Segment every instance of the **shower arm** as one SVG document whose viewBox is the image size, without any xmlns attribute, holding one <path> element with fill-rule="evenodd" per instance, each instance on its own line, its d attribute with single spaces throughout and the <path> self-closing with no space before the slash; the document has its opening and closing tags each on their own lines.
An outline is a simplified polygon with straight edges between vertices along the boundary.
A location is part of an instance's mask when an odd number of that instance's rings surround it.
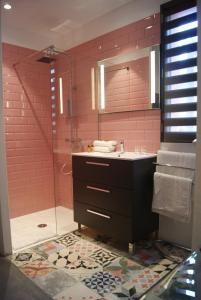
<svg viewBox="0 0 201 300">
<path fill-rule="evenodd" d="M 36 55 L 42 53 L 49 48 L 45 48 L 40 51 L 38 53 L 37 50 L 34 51 L 30 54 L 24 57 L 17 62 L 13 64 L 13 68 L 14 67 L 23 62 L 27 59 L 31 58 Z"/>
<path fill-rule="evenodd" d="M 51 47 L 50 45 L 49 47 L 47 47 L 43 49 L 38 52 L 37 51 L 37 50 L 34 51 L 30 54 L 21 59 L 12 65 L 15 66 L 16 66 L 28 59 L 34 57 L 32 56 L 39 55 L 41 52 L 41 54 L 43 53 Z M 65 53 L 66 50 L 55 50 L 53 51 L 59 54 L 62 54 L 68 57 L 71 55 Z"/>
</svg>

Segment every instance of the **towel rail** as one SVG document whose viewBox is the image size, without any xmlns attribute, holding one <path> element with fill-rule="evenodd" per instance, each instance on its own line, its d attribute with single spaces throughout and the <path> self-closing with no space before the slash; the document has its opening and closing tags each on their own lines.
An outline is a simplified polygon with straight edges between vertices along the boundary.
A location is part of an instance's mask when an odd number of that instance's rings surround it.
<svg viewBox="0 0 201 300">
<path fill-rule="evenodd" d="M 173 165 L 169 164 L 165 164 L 161 163 L 153 162 L 154 165 L 159 166 L 171 167 L 184 169 L 189 170 L 195 171 L 195 169 L 193 168 L 186 167 Z"/>
</svg>

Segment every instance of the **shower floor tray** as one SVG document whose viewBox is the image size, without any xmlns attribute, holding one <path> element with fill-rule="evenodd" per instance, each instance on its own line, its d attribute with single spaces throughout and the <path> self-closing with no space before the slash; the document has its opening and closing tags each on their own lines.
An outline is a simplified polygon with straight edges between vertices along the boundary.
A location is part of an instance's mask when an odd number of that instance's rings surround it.
<svg viewBox="0 0 201 300">
<path fill-rule="evenodd" d="M 14 218 L 10 220 L 11 226 L 11 232 L 12 246 L 14 251 L 24 248 L 30 245 L 35 244 L 44 240 L 50 239 L 58 235 L 67 233 L 73 230 L 77 229 L 77 224 L 73 220 L 73 210 L 60 206 L 56 207 L 56 215 L 55 212 L 55 208 L 53 208 Z M 41 224 L 45 224 L 48 226 L 42 227 L 37 227 Z M 57 224 L 55 223 L 57 218 Z"/>
</svg>

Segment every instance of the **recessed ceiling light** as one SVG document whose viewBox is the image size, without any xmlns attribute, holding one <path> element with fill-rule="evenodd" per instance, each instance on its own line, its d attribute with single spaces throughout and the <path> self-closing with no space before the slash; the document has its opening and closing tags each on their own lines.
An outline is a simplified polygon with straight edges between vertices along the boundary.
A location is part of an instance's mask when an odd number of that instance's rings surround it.
<svg viewBox="0 0 201 300">
<path fill-rule="evenodd" d="M 12 8 L 11 4 L 10 4 L 7 2 L 5 2 L 4 5 L 4 9 L 9 10 Z"/>
</svg>

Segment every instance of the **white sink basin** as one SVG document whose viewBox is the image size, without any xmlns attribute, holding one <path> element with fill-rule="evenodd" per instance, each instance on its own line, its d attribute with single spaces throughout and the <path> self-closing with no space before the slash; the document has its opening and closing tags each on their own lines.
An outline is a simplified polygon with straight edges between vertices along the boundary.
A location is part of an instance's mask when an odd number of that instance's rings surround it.
<svg viewBox="0 0 201 300">
<path fill-rule="evenodd" d="M 122 152 L 124 153 L 118 152 L 105 153 L 97 152 L 80 152 L 78 153 L 72 153 L 72 155 L 80 156 L 97 157 L 106 158 L 119 159 L 132 160 L 143 159 L 151 157 L 155 157 L 157 155 L 155 154 L 140 152 Z"/>
</svg>

